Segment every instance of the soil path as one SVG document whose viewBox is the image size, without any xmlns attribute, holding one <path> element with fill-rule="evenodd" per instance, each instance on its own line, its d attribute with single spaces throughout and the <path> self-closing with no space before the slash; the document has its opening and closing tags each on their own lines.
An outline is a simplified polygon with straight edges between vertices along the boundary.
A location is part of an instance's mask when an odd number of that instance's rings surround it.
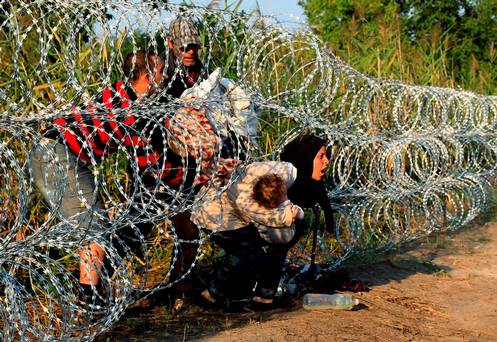
<svg viewBox="0 0 497 342">
<path fill-rule="evenodd" d="M 494 210 L 490 222 L 473 224 L 455 233 L 440 234 L 425 238 L 393 254 L 385 255 L 372 264 L 350 267 L 349 271 L 353 277 L 369 283 L 372 291 L 354 294 L 363 305 L 357 311 L 305 311 L 298 304 L 293 308 L 262 313 L 240 314 L 224 314 L 220 312 L 200 312 L 172 318 L 162 309 L 148 312 L 139 316 L 126 315 L 114 329 L 99 339 L 114 341 L 318 341 L 497 341 L 497 224 Z"/>
</svg>

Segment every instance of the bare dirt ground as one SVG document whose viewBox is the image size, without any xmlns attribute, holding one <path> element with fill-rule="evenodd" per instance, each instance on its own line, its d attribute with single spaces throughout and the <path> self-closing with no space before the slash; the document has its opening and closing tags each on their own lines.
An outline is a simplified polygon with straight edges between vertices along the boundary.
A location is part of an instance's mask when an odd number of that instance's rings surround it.
<svg viewBox="0 0 497 342">
<path fill-rule="evenodd" d="M 364 265 L 349 266 L 349 271 L 353 277 L 367 282 L 372 290 L 353 295 L 363 304 L 356 311 L 304 311 L 297 302 L 293 307 L 261 313 L 225 314 L 219 311 L 204 311 L 173 317 L 162 308 L 146 310 L 138 315 L 126 314 L 113 329 L 98 339 L 104 341 L 291 341 L 497 341 L 497 231 L 496 210 L 478 221 L 454 233 L 439 234 L 422 239 L 395 252 L 381 256 L 375 262 Z"/>
</svg>

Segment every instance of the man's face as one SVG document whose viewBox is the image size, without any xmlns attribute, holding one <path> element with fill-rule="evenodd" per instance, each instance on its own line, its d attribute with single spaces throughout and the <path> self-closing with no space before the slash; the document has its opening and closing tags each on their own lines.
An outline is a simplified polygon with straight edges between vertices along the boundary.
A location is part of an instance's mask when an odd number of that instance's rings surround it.
<svg viewBox="0 0 497 342">
<path fill-rule="evenodd" d="M 198 59 L 198 56 L 199 46 L 195 44 L 190 44 L 186 46 L 178 47 L 174 44 L 173 50 L 175 55 L 180 62 L 182 64 L 187 67 L 191 67 L 195 65 Z"/>
</svg>

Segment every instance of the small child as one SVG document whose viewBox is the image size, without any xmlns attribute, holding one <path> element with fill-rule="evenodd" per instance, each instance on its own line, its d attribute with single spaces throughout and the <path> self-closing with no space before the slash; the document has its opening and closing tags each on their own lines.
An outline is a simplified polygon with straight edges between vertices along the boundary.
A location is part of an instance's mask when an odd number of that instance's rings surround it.
<svg viewBox="0 0 497 342">
<path fill-rule="evenodd" d="M 292 239 L 295 233 L 295 228 L 293 222 L 297 219 L 303 220 L 304 216 L 304 212 L 300 207 L 291 203 L 287 195 L 288 188 L 283 179 L 276 174 L 268 174 L 259 177 L 256 181 L 253 190 L 252 197 L 259 205 L 268 209 L 274 209 L 278 208 L 284 211 L 283 221 L 284 227 L 272 227 L 255 224 L 259 232 L 264 239 L 271 243 L 287 243 Z"/>
</svg>

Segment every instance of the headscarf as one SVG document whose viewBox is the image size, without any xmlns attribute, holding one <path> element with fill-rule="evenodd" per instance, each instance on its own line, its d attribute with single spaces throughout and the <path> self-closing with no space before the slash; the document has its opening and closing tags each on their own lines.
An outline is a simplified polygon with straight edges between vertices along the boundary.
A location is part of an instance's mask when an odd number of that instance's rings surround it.
<svg viewBox="0 0 497 342">
<path fill-rule="evenodd" d="M 305 178 L 303 179 L 311 178 L 313 170 L 313 162 L 319 150 L 327 145 L 326 141 L 320 138 L 310 135 L 305 135 L 298 137 L 286 145 L 280 157 L 281 160 L 292 163 L 298 169 L 298 177 Z"/>
<path fill-rule="evenodd" d="M 302 135 L 289 143 L 285 146 L 280 156 L 280 160 L 292 163 L 297 169 L 297 177 L 293 185 L 288 191 L 288 197 L 293 203 L 303 208 L 309 208 L 318 203 L 325 214 L 326 228 L 330 232 L 334 230 L 334 224 L 331 206 L 323 180 L 319 181 L 312 179 L 313 166 L 313 162 L 320 149 L 327 146 L 326 141 L 318 137 L 311 135 Z"/>
</svg>

